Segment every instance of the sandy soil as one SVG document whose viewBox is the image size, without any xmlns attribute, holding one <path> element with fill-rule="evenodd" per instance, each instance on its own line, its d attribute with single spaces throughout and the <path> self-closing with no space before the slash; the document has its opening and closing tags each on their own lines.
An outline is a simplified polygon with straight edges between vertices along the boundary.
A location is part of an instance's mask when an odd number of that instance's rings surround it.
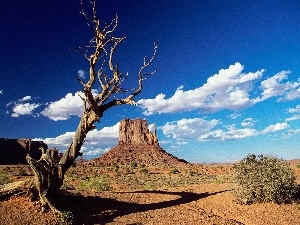
<svg viewBox="0 0 300 225">
<path fill-rule="evenodd" d="M 149 167 L 143 168 L 139 167 L 135 168 L 125 167 L 116 168 L 84 167 L 78 166 L 71 169 L 66 176 L 64 188 L 64 193 L 56 203 L 57 207 L 62 211 L 70 211 L 74 214 L 73 224 L 145 224 L 227 224 L 268 225 L 266 224 L 294 225 L 299 224 L 300 212 L 299 204 L 285 204 L 279 205 L 271 203 L 264 204 L 240 205 L 235 203 L 233 194 L 234 186 L 231 182 L 232 165 L 196 165 L 184 168 L 174 168 L 170 167 L 160 168 Z M 39 206 L 36 202 L 32 201 L 26 196 L 14 196 L 0 201 L 0 224 L 58 224 L 57 219 L 52 213 L 41 213 Z M 79 183 L 92 174 L 105 178 L 113 190 L 107 191 L 78 190 Z M 1 166 L 0 171 L 9 173 L 12 180 L 20 180 L 28 178 L 31 172 L 27 166 Z M 300 163 L 296 161 L 291 164 L 300 179 L 300 169 L 295 166 Z M 24 169 L 28 175 L 19 177 L 20 169 Z"/>
</svg>

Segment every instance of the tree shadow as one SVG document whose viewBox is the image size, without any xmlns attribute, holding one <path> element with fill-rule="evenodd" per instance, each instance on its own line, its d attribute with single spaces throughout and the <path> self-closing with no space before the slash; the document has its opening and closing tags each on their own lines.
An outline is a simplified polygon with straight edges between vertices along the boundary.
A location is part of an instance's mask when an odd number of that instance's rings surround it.
<svg viewBox="0 0 300 225">
<path fill-rule="evenodd" d="M 56 201 L 58 209 L 61 211 L 71 211 L 74 216 L 73 220 L 74 224 L 86 224 L 84 225 L 93 224 L 105 224 L 111 222 L 113 222 L 115 218 L 130 214 L 171 207 L 179 205 L 184 204 L 224 192 L 229 191 L 227 190 L 211 193 L 205 193 L 181 192 L 177 192 L 159 191 L 155 190 L 153 191 L 147 191 L 125 192 L 122 193 L 146 193 L 157 194 L 174 195 L 179 197 L 177 199 L 171 200 L 145 204 L 128 202 L 121 201 L 114 199 L 107 198 L 103 198 L 95 196 L 61 195 L 57 201 Z"/>
</svg>

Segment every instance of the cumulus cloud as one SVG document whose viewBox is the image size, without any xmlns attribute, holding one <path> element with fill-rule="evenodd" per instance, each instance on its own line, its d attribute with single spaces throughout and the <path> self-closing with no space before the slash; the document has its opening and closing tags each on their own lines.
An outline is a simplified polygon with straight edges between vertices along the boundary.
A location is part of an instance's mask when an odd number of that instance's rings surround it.
<svg viewBox="0 0 300 225">
<path fill-rule="evenodd" d="M 168 98 L 162 93 L 158 94 L 154 99 L 142 99 L 137 102 L 143 110 L 145 115 L 151 115 L 157 113 L 172 113 L 198 110 L 203 113 L 211 113 L 219 111 L 223 109 L 238 110 L 248 107 L 272 97 L 278 97 L 278 101 L 300 99 L 300 82 L 293 82 L 287 81 L 290 71 L 283 71 L 261 82 L 260 88 L 263 92 L 252 97 L 253 93 L 258 93 L 258 90 L 254 90 L 260 85 L 258 83 L 261 79 L 265 70 L 263 69 L 256 72 L 243 73 L 244 67 L 238 62 L 233 65 L 230 65 L 228 69 L 221 69 L 218 74 L 209 77 L 204 85 L 193 90 L 184 91 L 182 86 L 175 91 L 174 95 Z"/>
<path fill-rule="evenodd" d="M 4 93 L 3 90 L 0 90 L 0 95 L 2 95 Z"/>
<path fill-rule="evenodd" d="M 285 119 L 286 122 L 291 121 L 300 120 L 300 114 L 296 114 L 298 115 L 293 115 L 293 116 Z"/>
<path fill-rule="evenodd" d="M 154 123 L 149 125 L 148 124 L 148 128 L 151 133 L 155 133 L 156 129 L 156 125 Z"/>
<path fill-rule="evenodd" d="M 264 134 L 274 132 L 286 129 L 290 127 L 288 123 L 284 122 L 285 123 L 278 123 L 274 125 L 271 125 L 266 128 L 261 132 Z"/>
<path fill-rule="evenodd" d="M 82 96 L 82 92 L 77 92 L 73 95 L 72 93 L 68 93 L 65 97 L 57 101 L 53 102 L 52 102 L 40 113 L 43 115 L 47 117 L 52 120 L 56 121 L 61 120 L 65 120 L 69 119 L 71 115 L 77 116 L 79 117 L 82 115 L 83 111 L 83 102 L 81 98 L 79 97 L 80 93 Z"/>
<path fill-rule="evenodd" d="M 281 71 L 273 76 L 261 82 L 261 89 L 263 90 L 261 98 L 257 98 L 257 101 L 262 101 L 272 97 L 276 97 L 281 96 L 278 100 L 278 101 L 287 100 L 292 100 L 296 99 L 300 97 L 300 90 L 299 85 L 300 87 L 300 82 L 291 82 L 289 81 L 285 82 L 288 78 L 288 74 L 292 73 L 289 71 Z"/>
<path fill-rule="evenodd" d="M 283 138 L 286 139 L 292 137 L 290 136 L 299 135 L 300 133 L 300 129 L 296 129 L 292 130 L 294 129 L 289 129 L 286 134 L 283 134 Z"/>
<path fill-rule="evenodd" d="M 294 108 L 289 108 L 288 111 L 290 113 L 300 113 L 300 105 L 298 105 Z"/>
<path fill-rule="evenodd" d="M 162 129 L 163 133 L 168 136 L 172 136 L 174 138 L 179 140 L 196 139 L 202 134 L 209 132 L 213 128 L 220 123 L 219 120 L 215 120 L 215 119 L 209 121 L 201 118 L 196 118 L 192 119 L 183 119 L 178 121 L 172 122 L 168 122 L 164 125 L 158 128 Z"/>
<path fill-rule="evenodd" d="M 33 101 L 31 100 L 35 99 L 30 96 L 26 96 L 16 101 L 12 101 L 7 104 L 6 107 L 12 107 L 12 112 L 13 110 L 12 116 L 17 117 L 21 115 L 27 115 L 32 114 L 33 110 L 42 105 L 46 106 L 43 111 L 35 115 L 42 115 L 52 120 L 57 121 L 62 120 L 66 120 L 70 118 L 70 116 L 76 116 L 81 117 L 84 109 L 84 105 L 83 101 L 80 96 L 84 96 L 83 92 L 78 91 L 75 93 L 69 93 L 59 100 L 45 104 L 33 103 L 28 103 L 28 101 Z M 100 92 L 96 89 L 92 89 L 92 95 L 95 96 Z M 8 110 L 8 115 L 11 112 Z"/>
<path fill-rule="evenodd" d="M 168 122 L 164 125 L 158 128 L 162 129 L 164 134 L 178 141 L 195 140 L 200 142 L 215 141 L 222 141 L 236 139 L 241 139 L 264 134 L 275 132 L 286 129 L 290 127 L 287 123 L 278 123 L 274 125 L 271 125 L 261 131 L 251 128 L 254 124 L 255 121 L 252 118 L 248 118 L 244 120 L 245 123 L 243 128 L 238 128 L 235 124 L 227 125 L 222 126 L 222 123 L 220 120 L 205 120 L 201 118 L 195 118 L 193 119 L 184 119 L 177 121 L 172 122 Z M 223 127 L 217 127 L 217 125 L 221 126 Z"/>
<path fill-rule="evenodd" d="M 118 144 L 119 130 L 119 123 L 118 123 L 110 127 L 105 127 L 100 130 L 95 129 L 91 131 L 87 134 L 86 140 L 82 147 L 81 151 L 85 155 L 99 155 L 105 151 Z M 43 138 L 45 139 L 36 138 L 32 140 L 38 140 L 43 141 L 47 144 L 50 149 L 54 147 L 60 150 L 60 151 L 64 151 L 68 148 L 72 141 L 74 136 L 75 132 L 67 132 L 63 134 L 53 138 Z"/>
<path fill-rule="evenodd" d="M 161 93 L 153 99 L 142 99 L 137 102 L 144 110 L 144 114 L 149 115 L 156 113 L 173 113 L 181 111 L 201 110 L 203 112 L 215 112 L 224 109 L 229 109 L 234 110 L 244 108 L 249 106 L 253 103 L 249 97 L 249 92 L 253 90 L 253 83 L 262 77 L 264 70 L 261 70 L 254 73 L 242 73 L 244 68 L 240 63 L 236 63 L 227 69 L 221 69 L 218 74 L 216 74 L 208 78 L 206 83 L 202 86 L 193 90 L 184 91 L 181 86 L 177 89 L 172 97 L 167 99 L 165 95 Z"/>
<path fill-rule="evenodd" d="M 90 148 L 92 149 L 84 150 L 84 156 L 92 156 L 97 157 L 101 155 L 105 152 L 109 151 L 111 149 L 109 148 L 103 148 L 105 149 L 97 148 L 96 149 Z"/>
<path fill-rule="evenodd" d="M 231 125 L 224 128 L 226 128 L 225 130 L 219 129 L 213 130 L 207 133 L 200 136 L 198 140 L 201 141 L 218 141 L 222 140 L 222 141 L 226 140 L 239 139 L 245 138 L 257 135 L 258 133 L 255 129 L 245 128 L 240 129 L 235 126 L 237 125 Z"/>
<path fill-rule="evenodd" d="M 255 122 L 256 121 L 252 118 L 248 118 L 244 119 L 241 123 L 241 126 L 246 127 L 253 127 Z"/>
<path fill-rule="evenodd" d="M 12 106 L 12 111 L 11 113 L 8 109 L 8 114 L 11 114 L 12 117 L 18 117 L 22 115 L 32 115 L 34 110 L 40 106 L 42 104 L 34 103 L 30 103 L 26 101 L 32 101 L 32 97 L 30 96 L 26 96 L 22 98 L 17 100 L 18 101 L 13 101 L 9 103 L 5 106 L 10 107 Z"/>
<path fill-rule="evenodd" d="M 230 118 L 232 119 L 236 119 L 242 116 L 240 115 L 242 114 L 234 113 L 232 114 L 230 114 Z"/>
<path fill-rule="evenodd" d="M 300 105 L 298 105 L 294 108 L 290 108 L 286 110 L 290 113 L 293 113 L 296 114 L 291 117 L 285 119 L 286 122 L 290 121 L 299 120 L 300 120 Z"/>
<path fill-rule="evenodd" d="M 17 100 L 19 102 L 23 102 L 32 100 L 32 97 L 30 96 L 26 96 L 22 98 Z"/>
<path fill-rule="evenodd" d="M 78 73 L 78 78 L 83 79 L 85 79 L 85 72 L 82 70 L 78 70 L 77 75 Z"/>
<path fill-rule="evenodd" d="M 34 110 L 38 107 L 40 106 L 40 104 L 30 103 L 19 103 L 21 104 L 17 104 L 13 107 L 12 111 L 14 112 L 10 115 L 13 117 L 19 117 L 21 115 L 31 115 Z"/>
</svg>

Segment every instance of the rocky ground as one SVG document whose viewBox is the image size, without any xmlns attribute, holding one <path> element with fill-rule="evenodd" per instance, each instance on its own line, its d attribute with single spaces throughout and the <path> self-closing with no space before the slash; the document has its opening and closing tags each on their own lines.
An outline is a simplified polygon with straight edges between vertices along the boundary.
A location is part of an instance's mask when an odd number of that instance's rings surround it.
<svg viewBox="0 0 300 225">
<path fill-rule="evenodd" d="M 271 203 L 265 204 L 239 205 L 234 202 L 234 185 L 231 181 L 232 171 L 232 165 L 221 164 L 207 165 L 190 165 L 173 167 L 149 166 L 132 164 L 127 166 L 98 167 L 84 166 L 73 167 L 68 171 L 63 188 L 64 193 L 56 203 L 57 207 L 64 212 L 65 217 L 71 214 L 73 215 L 73 224 L 146 224 L 233 224 L 262 225 L 270 224 L 293 225 L 300 224 L 300 206 L 296 203 L 279 205 Z M 59 224 L 59 219 L 50 212 L 41 213 L 38 204 L 24 195 L 22 196 L 14 196 L 0 201 L 0 224 Z M 26 166 L 0 166 L 0 182 L 5 180 L 16 181 L 31 177 L 31 170 Z M 295 170 L 300 182 L 299 161 L 293 161 L 291 165 Z M 3 173 L 9 175 L 3 177 Z"/>
</svg>

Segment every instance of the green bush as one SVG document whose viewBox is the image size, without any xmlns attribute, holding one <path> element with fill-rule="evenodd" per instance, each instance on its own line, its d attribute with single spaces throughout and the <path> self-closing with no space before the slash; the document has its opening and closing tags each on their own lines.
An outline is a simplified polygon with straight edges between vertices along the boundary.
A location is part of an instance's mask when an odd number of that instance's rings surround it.
<svg viewBox="0 0 300 225">
<path fill-rule="evenodd" d="M 119 173 L 119 169 L 120 167 L 118 165 L 114 165 L 113 167 L 113 171 L 117 173 L 118 171 Z"/>
<path fill-rule="evenodd" d="M 108 191 L 112 189 L 109 185 L 109 183 L 104 179 L 100 177 L 94 176 L 82 181 L 79 185 L 78 188 L 80 190 L 86 190 L 103 191 Z"/>
<path fill-rule="evenodd" d="M 73 213 L 70 211 L 64 211 L 59 215 L 58 220 L 58 224 L 61 225 L 72 225 L 73 223 Z"/>
<path fill-rule="evenodd" d="M 0 185 L 7 184 L 5 183 L 10 183 L 11 181 L 8 174 L 4 172 L 0 172 Z"/>
<path fill-rule="evenodd" d="M 132 168 L 136 168 L 137 167 L 137 163 L 133 161 L 133 162 L 130 163 L 130 167 Z"/>
<path fill-rule="evenodd" d="M 139 173 L 148 174 L 149 171 L 147 170 L 149 169 L 143 168 L 139 171 L 141 172 Z"/>
<path fill-rule="evenodd" d="M 298 195 L 299 191 L 299 187 L 296 182 L 295 174 L 289 164 L 273 156 L 259 155 L 258 156 L 250 154 L 247 157 L 234 164 L 234 180 L 237 185 L 237 189 L 235 193 L 237 200 L 237 202 L 246 204 L 266 202 L 284 203 L 290 201 Z"/>
<path fill-rule="evenodd" d="M 189 175 L 192 176 L 197 176 L 202 175 L 197 171 L 195 171 L 191 170 L 190 172 L 189 170 Z"/>
<path fill-rule="evenodd" d="M 179 170 L 177 168 L 173 168 L 171 171 L 171 174 L 175 174 L 179 173 Z"/>
<path fill-rule="evenodd" d="M 28 175 L 26 171 L 24 169 L 20 169 L 18 173 L 19 176 L 27 176 Z"/>
</svg>

